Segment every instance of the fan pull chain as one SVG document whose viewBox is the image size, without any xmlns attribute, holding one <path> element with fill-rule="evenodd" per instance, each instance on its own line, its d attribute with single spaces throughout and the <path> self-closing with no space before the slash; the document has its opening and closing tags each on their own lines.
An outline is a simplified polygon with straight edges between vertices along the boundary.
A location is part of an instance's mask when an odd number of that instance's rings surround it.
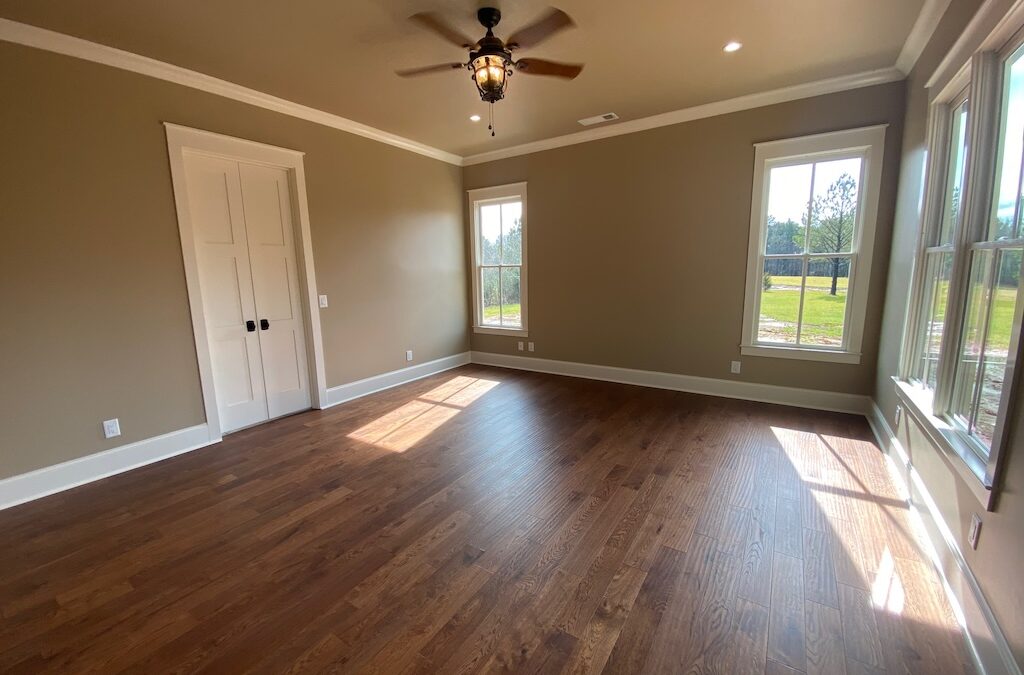
<svg viewBox="0 0 1024 675">
<path fill-rule="evenodd" d="M 491 132 L 491 136 L 494 137 L 495 135 L 494 127 L 493 102 L 491 102 L 489 106 L 489 121 L 488 128 Z"/>
</svg>

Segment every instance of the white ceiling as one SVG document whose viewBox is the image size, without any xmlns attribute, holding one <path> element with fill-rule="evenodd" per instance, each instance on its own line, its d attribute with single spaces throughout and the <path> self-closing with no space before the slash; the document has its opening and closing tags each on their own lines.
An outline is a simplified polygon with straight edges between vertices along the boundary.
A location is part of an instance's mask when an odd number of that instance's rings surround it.
<svg viewBox="0 0 1024 675">
<path fill-rule="evenodd" d="M 416 11 L 436 10 L 473 38 L 484 33 L 473 15 L 480 3 L 464 0 L 174 0 L 113 0 L 74 4 L 63 0 L 0 0 L 0 16 L 154 58 L 312 107 L 465 157 L 580 131 L 579 118 L 615 111 L 623 122 L 754 93 L 894 66 L 908 41 L 921 42 L 921 24 L 948 0 L 638 0 L 556 0 L 579 25 L 520 55 L 587 64 L 580 77 L 572 81 L 517 74 L 511 80 L 507 98 L 494 107 L 498 135 L 491 139 L 486 130 L 487 111 L 465 71 L 450 71 L 410 81 L 396 77 L 394 69 L 465 59 L 464 52 L 405 20 Z M 509 0 L 497 3 L 505 16 L 495 33 L 503 37 L 547 10 L 546 0 Z M 728 40 L 740 40 L 745 47 L 734 55 L 721 52 Z M 473 113 L 484 116 L 482 124 L 468 121 Z"/>
</svg>

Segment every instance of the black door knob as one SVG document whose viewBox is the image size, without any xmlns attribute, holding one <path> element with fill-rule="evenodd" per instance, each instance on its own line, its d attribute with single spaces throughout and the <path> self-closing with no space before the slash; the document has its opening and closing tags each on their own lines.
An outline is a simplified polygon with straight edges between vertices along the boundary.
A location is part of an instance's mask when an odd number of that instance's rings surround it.
<svg viewBox="0 0 1024 675">
<path fill-rule="evenodd" d="M 245 322 L 247 332 L 253 332 L 256 330 L 256 326 L 255 321 L 249 320 Z"/>
<path fill-rule="evenodd" d="M 260 326 L 261 330 L 265 330 L 269 329 L 270 325 L 268 320 L 266 319 L 260 319 Z"/>
</svg>

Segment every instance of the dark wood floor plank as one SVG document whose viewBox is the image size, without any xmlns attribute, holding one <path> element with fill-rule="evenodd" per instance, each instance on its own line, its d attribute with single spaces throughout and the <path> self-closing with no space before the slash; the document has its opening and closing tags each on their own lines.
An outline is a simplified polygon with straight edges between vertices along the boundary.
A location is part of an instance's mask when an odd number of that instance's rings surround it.
<svg viewBox="0 0 1024 675">
<path fill-rule="evenodd" d="M 231 434 L 222 443 L 0 513 L 0 670 L 7 672 L 362 672 L 405 673 L 534 672 L 683 673 L 884 672 L 971 673 L 970 663 L 941 585 L 921 552 L 913 521 L 863 418 L 481 366 L 466 366 L 323 411 L 311 411 Z"/>
</svg>

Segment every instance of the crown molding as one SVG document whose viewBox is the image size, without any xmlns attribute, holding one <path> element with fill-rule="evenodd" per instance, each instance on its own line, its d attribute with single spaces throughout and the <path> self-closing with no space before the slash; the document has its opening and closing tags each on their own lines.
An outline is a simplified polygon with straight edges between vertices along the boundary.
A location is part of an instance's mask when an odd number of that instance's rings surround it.
<svg viewBox="0 0 1024 675">
<path fill-rule="evenodd" d="M 463 166 L 472 165 L 633 133 L 800 99 L 903 80 L 906 76 L 894 66 L 757 93 L 623 122 L 605 127 L 592 129 L 469 156 L 463 158 Z"/>
<path fill-rule="evenodd" d="M 464 157 L 333 114 L 178 66 L 123 50 L 0 17 L 0 40 L 70 56 L 178 84 L 350 133 L 458 166 L 467 166 L 686 122 L 806 98 L 902 80 L 906 74 L 896 67 L 883 68 L 736 97 L 651 116 Z M 951 0 L 925 0 L 929 4 L 944 4 Z"/>
<path fill-rule="evenodd" d="M 463 159 L 457 155 L 336 115 L 188 69 L 123 50 L 30 25 L 0 18 L 0 40 L 57 53 L 148 76 L 199 90 L 350 133 L 459 166 Z"/>
<path fill-rule="evenodd" d="M 910 32 L 896 61 L 896 68 L 906 75 L 911 72 L 929 41 L 950 4 L 951 0 L 925 0 L 917 19 Z"/>
</svg>

